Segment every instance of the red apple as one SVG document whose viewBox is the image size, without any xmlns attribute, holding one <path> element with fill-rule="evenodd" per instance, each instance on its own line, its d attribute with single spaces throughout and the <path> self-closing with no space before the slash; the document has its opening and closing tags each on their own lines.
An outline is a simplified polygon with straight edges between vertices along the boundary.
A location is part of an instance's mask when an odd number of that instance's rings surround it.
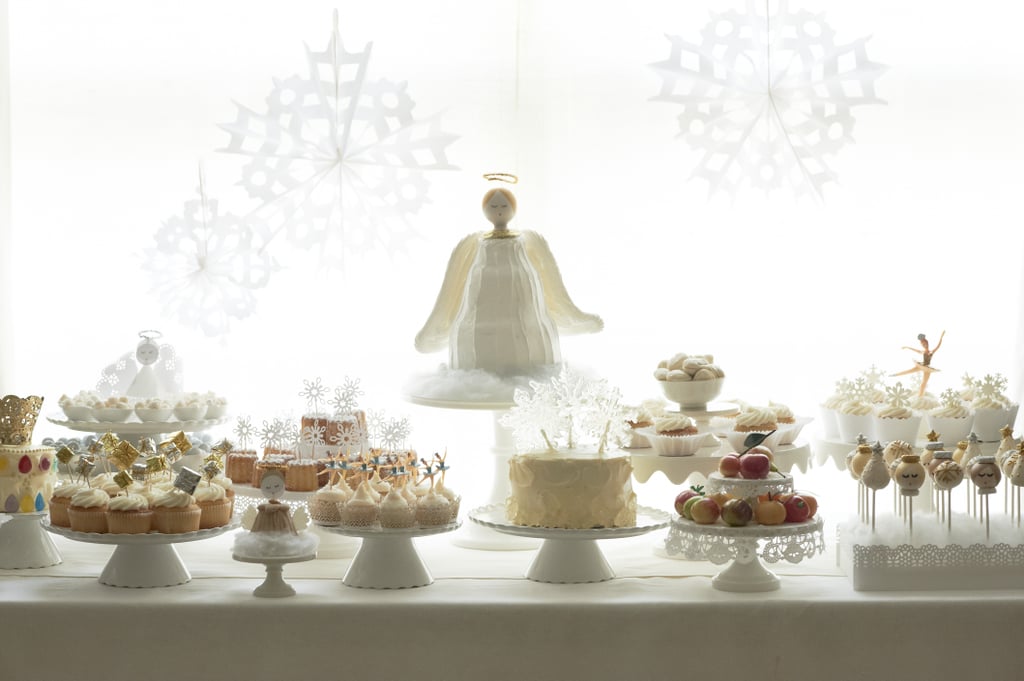
<svg viewBox="0 0 1024 681">
<path fill-rule="evenodd" d="M 763 479 L 767 478 L 771 467 L 771 461 L 766 455 L 759 453 L 749 454 L 749 453 L 740 458 L 740 477 L 747 479 Z"/>
<path fill-rule="evenodd" d="M 718 504 L 712 499 L 705 497 L 696 502 L 689 508 L 693 522 L 700 524 L 713 524 L 720 516 L 721 510 Z"/>
<path fill-rule="evenodd" d="M 755 453 L 764 454 L 769 457 L 770 460 L 774 461 L 774 456 L 771 449 L 767 447 L 762 445 L 757 446 L 753 447 L 740 455 L 741 457 L 746 455 Z"/>
<path fill-rule="evenodd" d="M 753 510 L 750 504 L 746 501 L 742 499 L 731 499 L 722 506 L 721 513 L 722 520 L 730 526 L 739 527 L 745 526 L 750 522 L 753 517 Z"/>
<path fill-rule="evenodd" d="M 677 513 L 681 516 L 683 515 L 683 508 L 687 500 L 693 497 L 702 495 L 703 493 L 699 487 L 691 487 L 679 493 L 676 498 L 674 503 L 674 507 Z"/>
<path fill-rule="evenodd" d="M 732 478 L 737 476 L 740 472 L 741 466 L 741 460 L 739 456 L 734 453 L 724 455 L 720 458 L 718 468 L 720 474 L 724 477 Z"/>
<path fill-rule="evenodd" d="M 786 511 L 785 523 L 794 523 L 803 522 L 807 520 L 810 514 L 810 507 L 800 495 L 794 495 L 788 498 L 784 504 Z"/>
</svg>

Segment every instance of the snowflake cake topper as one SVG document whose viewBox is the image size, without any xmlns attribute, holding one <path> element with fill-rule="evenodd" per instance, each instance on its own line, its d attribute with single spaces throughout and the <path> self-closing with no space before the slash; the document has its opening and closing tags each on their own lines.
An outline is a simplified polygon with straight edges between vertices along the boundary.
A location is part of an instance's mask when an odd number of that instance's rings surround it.
<svg viewBox="0 0 1024 681">
<path fill-rule="evenodd" d="M 652 64 L 662 79 L 661 91 L 652 100 L 682 105 L 679 121 L 682 136 L 691 148 L 703 155 L 692 175 L 708 181 L 710 196 L 720 191 L 733 195 L 744 185 L 767 191 L 788 184 L 797 196 L 810 194 L 821 197 L 824 184 L 837 178 L 828 160 L 853 140 L 854 106 L 885 103 L 875 96 L 875 83 L 886 67 L 868 60 L 865 37 L 844 45 L 836 42 L 836 32 L 820 15 L 804 10 L 789 10 L 787 0 L 777 0 L 774 13 L 767 0 L 763 4 L 747 0 L 745 11 L 735 10 L 712 14 L 697 43 L 679 36 L 668 36 L 671 55 L 664 61 Z"/>
<path fill-rule="evenodd" d="M 244 155 L 251 159 L 244 169 L 241 184 L 251 196 L 261 201 L 265 213 L 275 219 L 267 235 L 268 243 L 282 233 L 293 246 L 318 251 L 329 265 L 343 265 L 346 254 L 359 254 L 380 246 L 395 251 L 410 234 L 407 219 L 427 203 L 428 182 L 423 171 L 456 168 L 447 161 L 446 148 L 457 138 L 441 131 L 439 116 L 418 122 L 413 116 L 414 103 L 402 83 L 368 77 L 372 42 L 359 51 L 347 51 L 342 43 L 335 10 L 331 36 L 325 51 L 306 50 L 309 75 L 275 79 L 263 114 L 239 104 L 235 122 L 219 126 L 232 136 L 223 152 Z"/>
<path fill-rule="evenodd" d="M 896 408 L 901 408 L 906 407 L 914 395 L 913 391 L 903 386 L 901 382 L 897 382 L 892 386 L 886 386 L 885 391 L 886 399 L 889 406 Z"/>
<path fill-rule="evenodd" d="M 358 398 L 364 394 L 360 386 L 360 382 L 359 378 L 353 379 L 346 376 L 343 385 L 335 388 L 334 397 L 329 401 L 334 410 L 334 416 L 346 416 L 355 412 L 358 407 Z"/>
<path fill-rule="evenodd" d="M 626 425 L 626 409 L 622 406 L 620 392 L 602 379 L 590 379 L 563 366 L 559 374 L 546 383 L 530 381 L 530 390 L 517 388 L 514 395 L 515 405 L 501 420 L 502 424 L 511 429 L 518 448 L 524 450 L 542 447 L 554 452 L 561 446 L 571 450 L 580 445 L 582 439 L 597 444 L 599 453 L 604 453 L 610 438 L 614 441 L 623 438 Z"/>
<path fill-rule="evenodd" d="M 942 405 L 949 408 L 954 408 L 960 406 L 961 402 L 961 398 L 959 392 L 951 388 L 950 388 L 943 391 L 940 396 Z"/>
</svg>

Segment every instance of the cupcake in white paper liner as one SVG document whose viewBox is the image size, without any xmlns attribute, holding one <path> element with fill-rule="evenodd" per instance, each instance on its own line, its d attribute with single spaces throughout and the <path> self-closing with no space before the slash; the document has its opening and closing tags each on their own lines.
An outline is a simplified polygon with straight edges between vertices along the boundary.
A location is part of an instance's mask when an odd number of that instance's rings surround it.
<svg viewBox="0 0 1024 681">
<path fill-rule="evenodd" d="M 656 454 L 663 456 L 675 457 L 692 456 L 712 437 L 709 433 L 699 433 L 696 423 L 692 418 L 681 414 L 670 414 L 655 419 L 653 427 L 639 429 L 639 433 L 648 439 Z"/>
<path fill-rule="evenodd" d="M 971 404 L 974 411 L 974 421 L 972 429 L 980 441 L 999 441 L 1001 436 L 1000 429 L 1008 425 L 1012 427 L 1017 415 L 1018 405 L 1011 402 L 1003 393 L 1007 383 L 1005 378 L 1000 375 L 987 375 L 974 383 L 975 396 Z"/>
<path fill-rule="evenodd" d="M 913 396 L 913 392 L 899 382 L 885 388 L 887 398 L 885 404 L 878 408 L 875 414 L 874 427 L 874 439 L 885 443 L 897 440 L 916 442 L 922 416 L 916 414 L 908 405 Z"/>
<path fill-rule="evenodd" d="M 819 407 L 825 439 L 835 440 L 840 438 L 838 423 L 838 412 L 840 408 L 850 397 L 850 391 L 854 383 L 844 377 L 835 383 L 835 392 L 824 401 Z"/>
<path fill-rule="evenodd" d="M 665 402 L 658 400 L 646 400 L 639 407 L 627 408 L 627 414 L 626 423 L 629 427 L 621 447 L 629 449 L 638 449 L 651 448 L 651 443 L 640 431 L 654 427 L 655 418 L 665 415 Z"/>
<path fill-rule="evenodd" d="M 804 426 L 812 420 L 811 418 L 796 417 L 790 408 L 783 404 L 773 402 L 769 399 L 769 407 L 775 414 L 777 422 L 779 434 L 779 444 L 784 445 L 791 444 L 796 440 Z"/>
<path fill-rule="evenodd" d="M 972 429 L 974 418 L 974 414 L 970 408 L 962 402 L 959 393 L 952 389 L 948 389 L 942 393 L 942 401 L 939 407 L 931 410 L 927 416 L 928 428 L 938 434 L 943 442 L 957 442 L 967 438 Z"/>
<path fill-rule="evenodd" d="M 730 430 L 725 431 L 725 436 L 735 451 L 742 451 L 746 448 L 741 446 L 747 436 L 755 433 L 765 435 L 764 445 L 772 449 L 776 448 L 780 443 L 782 431 L 775 412 L 772 408 L 743 404 L 740 412 L 734 419 Z"/>
<path fill-rule="evenodd" d="M 848 388 L 847 398 L 839 407 L 837 411 L 837 417 L 840 439 L 845 442 L 858 442 L 858 436 L 862 435 L 868 440 L 875 440 L 874 415 L 874 407 L 870 399 L 873 393 L 873 389 L 864 378 L 860 376 Z"/>
</svg>

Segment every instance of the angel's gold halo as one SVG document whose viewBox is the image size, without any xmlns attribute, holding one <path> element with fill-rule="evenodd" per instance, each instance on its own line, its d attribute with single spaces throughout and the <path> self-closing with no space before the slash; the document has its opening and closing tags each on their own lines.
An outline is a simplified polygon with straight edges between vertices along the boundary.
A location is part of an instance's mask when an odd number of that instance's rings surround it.
<svg viewBox="0 0 1024 681">
<path fill-rule="evenodd" d="M 483 173 L 483 178 L 489 181 L 494 181 L 505 182 L 511 184 L 518 184 L 518 178 L 516 175 L 509 173 Z"/>
</svg>

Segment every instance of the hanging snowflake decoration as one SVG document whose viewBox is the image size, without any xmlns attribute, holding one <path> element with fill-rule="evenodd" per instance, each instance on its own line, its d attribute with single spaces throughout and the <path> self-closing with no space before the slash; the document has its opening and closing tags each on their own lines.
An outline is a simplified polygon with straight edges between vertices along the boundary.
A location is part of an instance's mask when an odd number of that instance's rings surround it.
<svg viewBox="0 0 1024 681">
<path fill-rule="evenodd" d="M 885 103 L 875 95 L 875 83 L 886 67 L 868 60 L 865 37 L 843 45 L 836 42 L 836 34 L 821 15 L 804 10 L 789 10 L 787 0 L 778 0 L 772 13 L 766 0 L 764 5 L 748 0 L 745 9 L 712 14 L 697 44 L 679 36 L 667 36 L 672 46 L 667 60 L 653 64 L 662 80 L 661 92 L 652 99 L 682 105 L 679 121 L 681 135 L 692 149 L 703 155 L 692 175 L 708 181 L 710 195 L 720 191 L 733 195 L 744 185 L 767 191 L 788 184 L 798 196 L 810 193 L 820 197 L 825 183 L 837 179 L 829 160 L 853 140 L 854 106 Z"/>
<path fill-rule="evenodd" d="M 229 330 L 232 320 L 244 319 L 254 312 L 256 300 L 254 291 L 267 285 L 273 264 L 252 221 L 245 221 L 229 213 L 220 214 L 216 200 L 206 198 L 203 183 L 200 177 L 200 198 L 185 202 L 182 215 L 170 217 L 154 235 L 155 246 L 145 250 L 144 268 L 153 282 L 153 290 L 168 314 L 186 326 L 200 329 L 208 336 L 223 334 Z"/>
<path fill-rule="evenodd" d="M 411 233 L 406 220 L 428 202 L 425 169 L 456 169 L 447 161 L 445 149 L 456 138 L 441 131 L 439 117 L 418 121 L 413 116 L 414 103 L 406 91 L 406 84 L 368 77 L 372 43 L 353 53 L 343 47 L 335 10 L 333 30 L 327 48 L 319 53 L 306 48 L 309 75 L 275 79 L 263 114 L 240 105 L 235 122 L 220 126 L 232 136 L 224 151 L 251 157 L 240 182 L 251 196 L 262 201 L 267 215 L 274 215 L 268 239 L 284 232 L 291 245 L 319 252 L 327 264 L 342 266 L 346 254 L 357 254 L 378 247 L 395 251 Z"/>
<path fill-rule="evenodd" d="M 542 447 L 553 450 L 562 445 L 570 449 L 577 447 L 583 440 L 597 445 L 599 451 L 603 452 L 608 442 L 621 439 L 627 416 L 617 389 L 610 387 L 604 379 L 593 380 L 573 371 L 564 365 L 559 374 L 547 382 L 530 381 L 530 390 L 516 389 L 514 396 L 515 405 L 502 419 L 502 424 L 511 429 L 518 448 L 531 449 Z"/>
</svg>

